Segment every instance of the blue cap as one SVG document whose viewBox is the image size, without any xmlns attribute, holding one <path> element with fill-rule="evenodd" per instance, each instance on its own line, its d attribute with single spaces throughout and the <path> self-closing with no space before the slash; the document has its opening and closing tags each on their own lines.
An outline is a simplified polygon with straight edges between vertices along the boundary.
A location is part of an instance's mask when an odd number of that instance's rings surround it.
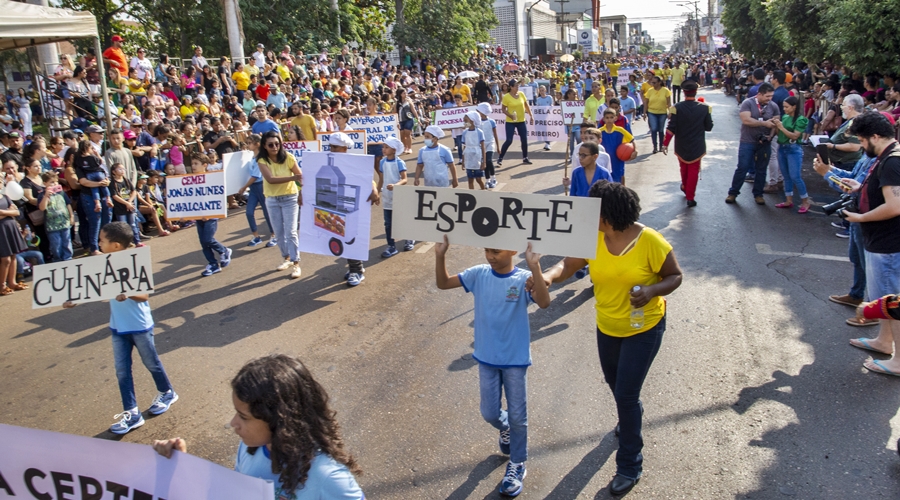
<svg viewBox="0 0 900 500">
<path fill-rule="evenodd" d="M 73 132 L 77 134 L 82 134 L 83 136 L 83 131 L 81 129 L 75 128 L 77 129 L 73 129 Z"/>
</svg>

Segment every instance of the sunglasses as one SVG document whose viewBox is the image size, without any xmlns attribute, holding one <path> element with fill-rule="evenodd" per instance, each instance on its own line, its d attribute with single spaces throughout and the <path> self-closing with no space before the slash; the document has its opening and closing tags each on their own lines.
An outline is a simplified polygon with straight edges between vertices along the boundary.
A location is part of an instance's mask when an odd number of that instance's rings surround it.
<svg viewBox="0 0 900 500">
<path fill-rule="evenodd" d="M 276 143 L 267 143 L 266 146 L 268 148 L 276 148 L 280 146 L 280 143 Z"/>
</svg>

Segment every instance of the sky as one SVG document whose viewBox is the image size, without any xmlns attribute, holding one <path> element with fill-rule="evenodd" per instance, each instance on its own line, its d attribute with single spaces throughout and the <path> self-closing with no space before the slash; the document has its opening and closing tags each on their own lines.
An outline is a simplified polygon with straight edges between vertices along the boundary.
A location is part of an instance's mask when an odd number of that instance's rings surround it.
<svg viewBox="0 0 900 500">
<path fill-rule="evenodd" d="M 643 27 L 655 40 L 658 44 L 662 44 L 668 47 L 673 41 L 673 31 L 680 23 L 688 18 L 681 13 L 693 12 L 693 5 L 687 6 L 680 6 L 667 0 L 601 0 L 601 6 L 600 10 L 601 16 L 626 15 L 629 23 L 643 23 Z M 698 4 L 702 17 L 706 14 L 707 6 L 707 1 L 703 0 Z"/>
</svg>

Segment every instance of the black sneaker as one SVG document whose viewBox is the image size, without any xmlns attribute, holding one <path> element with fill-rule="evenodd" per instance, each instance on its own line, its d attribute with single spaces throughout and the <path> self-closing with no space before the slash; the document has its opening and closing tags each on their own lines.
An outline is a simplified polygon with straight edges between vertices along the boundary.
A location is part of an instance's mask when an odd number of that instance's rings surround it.
<svg viewBox="0 0 900 500">
<path fill-rule="evenodd" d="M 502 164 L 503 159 L 502 157 L 497 159 L 496 164 L 497 166 L 501 166 Z"/>
<path fill-rule="evenodd" d="M 524 158 L 523 161 L 524 164 L 528 164 L 529 165 L 533 163 L 527 158 Z"/>
</svg>

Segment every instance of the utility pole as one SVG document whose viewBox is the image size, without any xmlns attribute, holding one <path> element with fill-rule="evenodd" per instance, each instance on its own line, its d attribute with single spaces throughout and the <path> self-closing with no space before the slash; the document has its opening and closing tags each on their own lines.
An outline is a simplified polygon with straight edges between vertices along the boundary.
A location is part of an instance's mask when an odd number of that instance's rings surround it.
<svg viewBox="0 0 900 500">
<path fill-rule="evenodd" d="M 707 23 L 708 21 L 708 37 L 707 44 L 709 53 L 715 53 L 716 49 L 715 44 L 713 39 L 714 35 L 713 24 L 713 12 L 715 0 L 708 0 Z"/>
<path fill-rule="evenodd" d="M 336 33 L 339 40 L 341 37 L 341 29 L 339 9 L 338 0 L 332 0 L 331 3 L 332 9 L 334 10 L 336 19 Z"/>
<path fill-rule="evenodd" d="M 222 0 L 224 8 L 227 34 L 232 63 L 244 62 L 244 51 L 243 49 L 244 37 L 242 29 L 242 24 L 240 20 L 240 8 L 238 4 L 238 0 Z"/>
</svg>

